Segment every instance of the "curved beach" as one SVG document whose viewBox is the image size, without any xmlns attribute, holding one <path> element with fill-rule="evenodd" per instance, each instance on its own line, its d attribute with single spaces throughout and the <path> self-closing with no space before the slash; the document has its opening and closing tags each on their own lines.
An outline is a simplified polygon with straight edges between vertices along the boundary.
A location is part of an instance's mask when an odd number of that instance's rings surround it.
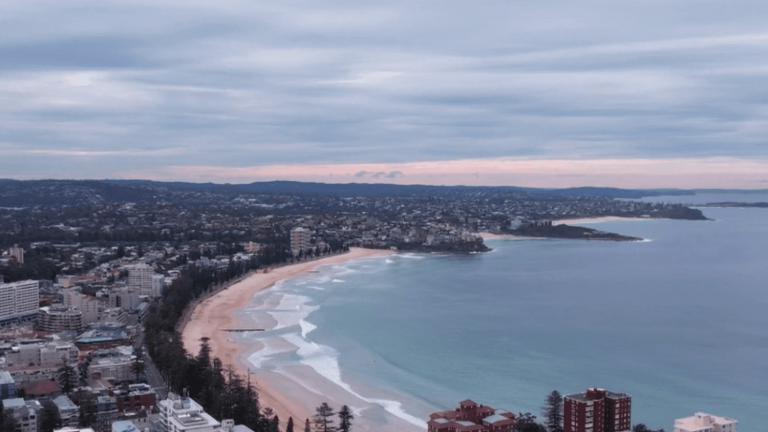
<svg viewBox="0 0 768 432">
<path fill-rule="evenodd" d="M 267 289 L 279 281 L 295 277 L 313 270 L 320 266 L 347 262 L 353 260 L 391 254 L 393 251 L 351 248 L 350 252 L 317 260 L 290 265 L 271 270 L 267 273 L 255 273 L 246 279 L 223 290 L 195 307 L 188 322 L 182 331 L 183 344 L 187 351 L 194 354 L 199 351 L 200 339 L 204 337 L 210 338 L 211 355 L 220 358 L 225 365 L 230 364 L 243 378 L 250 374 L 252 383 L 256 381 L 261 407 L 271 407 L 284 423 L 292 416 L 296 425 L 315 414 L 304 403 L 277 390 L 277 383 L 271 382 L 250 372 L 247 358 L 253 351 L 244 353 L 244 347 L 234 341 L 225 329 L 238 328 L 238 320 L 233 316 L 234 311 L 246 307 L 255 293 Z"/>
</svg>

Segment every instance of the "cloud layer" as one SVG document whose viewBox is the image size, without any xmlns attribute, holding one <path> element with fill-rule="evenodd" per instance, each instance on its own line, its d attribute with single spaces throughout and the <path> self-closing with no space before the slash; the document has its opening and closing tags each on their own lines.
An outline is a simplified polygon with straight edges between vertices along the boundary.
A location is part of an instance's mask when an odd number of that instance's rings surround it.
<svg viewBox="0 0 768 432">
<path fill-rule="evenodd" d="M 316 165 L 358 167 L 347 181 L 410 182 L 419 178 L 409 164 L 460 165 L 469 160 L 518 166 L 533 159 L 541 169 L 553 169 L 556 161 L 579 161 L 596 168 L 608 166 L 598 161 L 660 161 L 663 166 L 698 162 L 697 172 L 704 176 L 724 160 L 731 169 L 712 171 L 708 180 L 743 187 L 765 187 L 766 176 L 741 175 L 768 160 L 768 32 L 764 24 L 768 3 L 748 0 L 737 7 L 717 1 L 533 2 L 490 0 L 475 1 L 225 1 L 137 1 L 126 4 L 76 1 L 4 2 L 0 9 L 0 178 L 105 178 L 152 174 L 153 178 L 191 180 L 208 174 L 192 172 L 193 167 L 220 167 L 244 173 L 274 172 L 275 178 L 310 178 Z M 561 183 L 568 175 L 553 171 L 539 174 Z M 511 173 L 495 181 L 522 181 Z M 282 174 L 269 167 L 292 166 Z M 653 177 L 653 163 L 642 174 Z"/>
</svg>

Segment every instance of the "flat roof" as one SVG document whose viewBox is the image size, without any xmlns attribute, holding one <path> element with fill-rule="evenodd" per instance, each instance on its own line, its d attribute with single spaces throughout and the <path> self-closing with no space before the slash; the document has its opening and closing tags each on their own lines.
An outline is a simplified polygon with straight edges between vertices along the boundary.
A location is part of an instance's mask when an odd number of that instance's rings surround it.
<svg viewBox="0 0 768 432">
<path fill-rule="evenodd" d="M 6 399 L 2 400 L 2 403 L 3 409 L 15 409 L 20 408 L 26 406 L 25 402 L 23 398 L 8 398 L 10 399 Z"/>
</svg>

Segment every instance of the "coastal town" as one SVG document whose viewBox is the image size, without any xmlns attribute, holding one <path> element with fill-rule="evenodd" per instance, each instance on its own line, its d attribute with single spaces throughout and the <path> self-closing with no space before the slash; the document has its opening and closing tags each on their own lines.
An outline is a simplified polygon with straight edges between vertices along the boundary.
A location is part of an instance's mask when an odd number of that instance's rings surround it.
<svg viewBox="0 0 768 432">
<path fill-rule="evenodd" d="M 487 251 L 482 234 L 558 237 L 558 221 L 595 217 L 705 219 L 699 210 L 677 204 L 650 203 L 602 194 L 573 195 L 490 188 L 445 188 L 378 192 L 375 186 L 331 193 L 308 190 L 248 191 L 230 187 L 148 184 L 129 185 L 92 182 L 6 182 L 0 186 L 0 395 L 2 402 L 2 432 L 140 432 L 246 432 L 356 430 L 350 407 L 320 407 L 314 412 L 302 412 L 263 383 L 258 396 L 249 372 L 238 367 L 226 342 L 212 337 L 210 330 L 233 328 L 233 319 L 220 313 L 237 307 L 256 289 L 265 289 L 279 280 L 307 272 L 322 264 L 397 251 L 466 253 Z M 584 432 L 653 431 L 631 417 L 631 396 L 591 387 L 583 393 L 540 395 L 552 409 L 538 420 L 529 407 L 507 407 L 518 411 L 498 410 L 466 399 L 456 409 L 433 413 L 421 429 L 433 432 Z M 686 418 L 683 412 L 673 427 L 674 432 L 736 432 L 736 420 L 700 412 Z M 593 239 L 611 234 L 583 230 L 562 235 L 567 238 Z M 193 384 L 190 377 L 209 377 Z"/>
</svg>

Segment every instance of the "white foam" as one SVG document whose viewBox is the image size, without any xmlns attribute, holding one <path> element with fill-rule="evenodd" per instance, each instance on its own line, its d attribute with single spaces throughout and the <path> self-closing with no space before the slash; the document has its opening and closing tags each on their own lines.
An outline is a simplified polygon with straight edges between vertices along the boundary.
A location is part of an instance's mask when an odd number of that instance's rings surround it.
<svg viewBox="0 0 768 432">
<path fill-rule="evenodd" d="M 285 328 L 296 326 L 300 326 L 302 320 L 320 307 L 316 306 L 311 306 L 307 304 L 311 299 L 305 296 L 285 294 L 281 299 L 278 305 L 272 310 L 267 313 L 274 318 L 277 322 L 276 326 L 270 330 L 279 330 Z"/>
<path fill-rule="evenodd" d="M 308 288 L 309 288 L 322 291 L 326 290 L 326 288 L 312 285 L 308 286 Z"/>
<path fill-rule="evenodd" d="M 337 283 L 346 283 L 346 281 L 344 280 L 338 279 L 334 279 L 330 282 Z"/>
<path fill-rule="evenodd" d="M 394 264 L 394 261 L 390 259 L 385 259 L 385 262 L 388 264 Z"/>
<path fill-rule="evenodd" d="M 406 259 L 410 259 L 421 260 L 425 258 L 424 256 L 414 254 L 410 253 L 406 253 L 402 254 L 398 254 L 399 257 Z"/>
<path fill-rule="evenodd" d="M 369 398 L 363 396 L 354 391 L 349 385 L 342 380 L 341 373 L 338 361 L 338 351 L 330 347 L 318 344 L 299 337 L 299 335 L 290 334 L 285 336 L 285 340 L 299 347 L 297 353 L 301 358 L 301 363 L 311 367 L 317 373 L 348 392 L 364 401 L 381 406 L 388 412 L 403 420 L 422 428 L 425 426 L 425 422 L 421 419 L 411 415 L 404 411 L 400 402 L 392 400 Z"/>
<path fill-rule="evenodd" d="M 302 320 L 298 321 L 301 328 L 301 337 L 305 339 L 308 334 L 317 328 L 318 327 L 314 325 L 302 319 Z"/>
<path fill-rule="evenodd" d="M 275 349 L 272 343 L 268 340 L 263 340 L 262 343 L 264 344 L 263 348 L 251 354 L 248 358 L 248 362 L 252 364 L 256 369 L 262 368 L 265 362 L 269 360 L 272 356 L 281 352 L 285 352 L 285 350 L 281 350 Z"/>
</svg>

